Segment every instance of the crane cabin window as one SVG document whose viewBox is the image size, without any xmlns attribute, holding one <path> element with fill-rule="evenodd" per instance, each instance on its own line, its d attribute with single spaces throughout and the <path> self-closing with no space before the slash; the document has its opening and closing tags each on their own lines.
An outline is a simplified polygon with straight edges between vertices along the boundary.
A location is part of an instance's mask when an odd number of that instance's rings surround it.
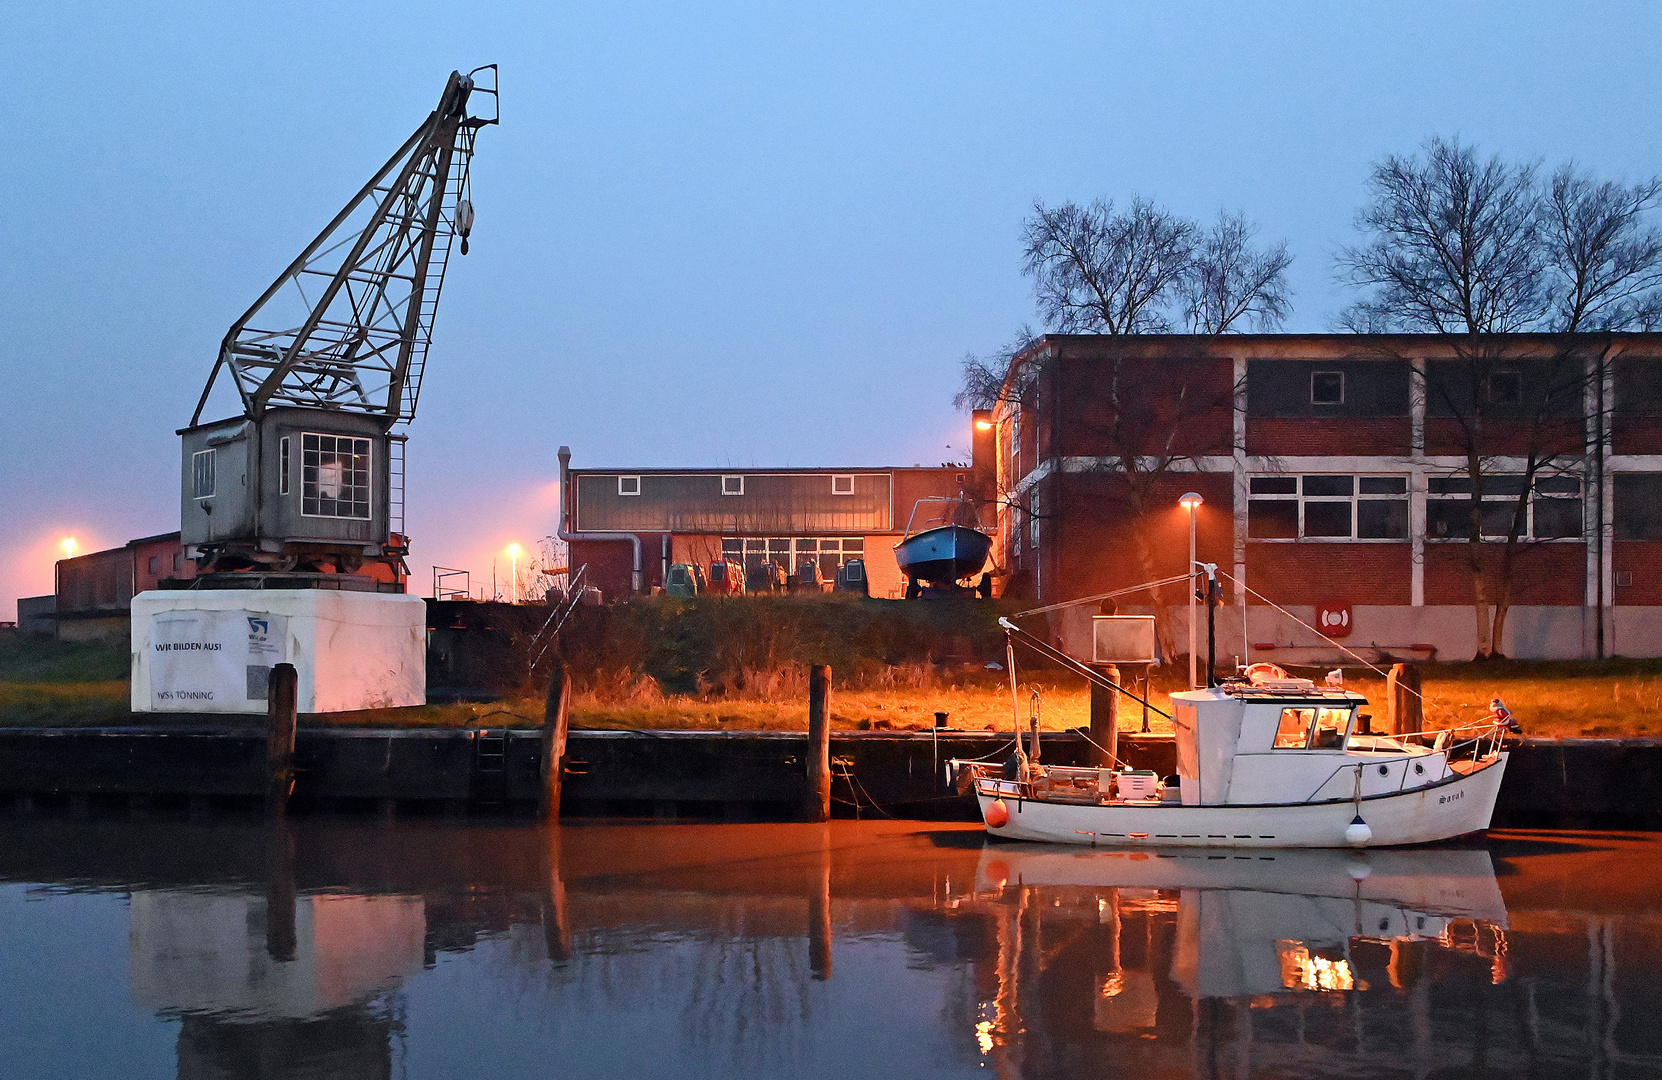
<svg viewBox="0 0 1662 1080">
<path fill-rule="evenodd" d="M 370 517 L 370 483 L 371 446 L 370 439 L 314 433 L 302 433 L 302 512 L 304 516 L 339 518 L 366 519 Z"/>
<path fill-rule="evenodd" d="M 193 498 L 202 499 L 212 497 L 215 492 L 215 451 L 211 449 L 193 453 L 192 458 L 192 484 Z"/>
</svg>

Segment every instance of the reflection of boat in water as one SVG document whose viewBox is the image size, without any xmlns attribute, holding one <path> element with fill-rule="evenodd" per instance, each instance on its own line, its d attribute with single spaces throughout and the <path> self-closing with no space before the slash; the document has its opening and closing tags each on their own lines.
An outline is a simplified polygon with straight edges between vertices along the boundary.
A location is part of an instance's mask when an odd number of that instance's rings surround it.
<svg viewBox="0 0 1662 1080">
<path fill-rule="evenodd" d="M 966 498 L 925 498 L 915 504 L 903 539 L 895 547 L 896 559 L 901 571 L 909 580 L 908 595 L 916 595 L 924 584 L 949 589 L 960 580 L 981 574 L 991 550 L 992 537 L 971 524 L 973 512 Z M 930 527 L 917 530 L 919 509 L 927 503 L 941 503 L 951 508 L 924 523 Z"/>
<path fill-rule="evenodd" d="M 1410 845 L 1437 841 L 1488 829 L 1505 767 L 1504 726 L 1496 721 L 1463 730 L 1388 736 L 1368 734 L 1357 718 L 1367 699 L 1342 690 L 1319 688 L 1307 679 L 1226 679 L 1220 686 L 1172 694 L 1178 775 L 1176 784 L 1135 786 L 1111 769 L 1046 766 L 1021 751 L 1007 763 L 964 763 L 990 833 L 1008 838 L 1094 845 L 1215 848 L 1307 848 Z M 1031 638 L 1003 619 L 999 620 L 1014 637 Z"/>
<path fill-rule="evenodd" d="M 1161 910 L 1175 915 L 1175 938 L 1170 949 L 1170 978 L 1189 998 L 1236 998 L 1287 992 L 1361 989 L 1351 951 L 1361 941 L 1398 949 L 1415 941 L 1470 952 L 1501 963 L 1492 978 L 1504 978 L 1503 945 L 1507 914 L 1488 851 L 1446 850 L 1376 852 L 1291 851 L 1272 854 L 1221 856 L 1178 851 L 1156 852 L 1065 851 L 1033 844 L 986 848 L 977 871 L 976 894 L 1005 895 L 1014 888 L 1046 912 L 1077 905 L 1082 893 L 1097 895 L 1098 922 L 1113 924 L 1112 967 L 1118 968 L 1120 915 Z M 1115 970 L 1102 983 L 1111 998 L 1130 991 L 1152 996 L 1152 987 L 1134 989 L 1154 973 Z"/>
</svg>

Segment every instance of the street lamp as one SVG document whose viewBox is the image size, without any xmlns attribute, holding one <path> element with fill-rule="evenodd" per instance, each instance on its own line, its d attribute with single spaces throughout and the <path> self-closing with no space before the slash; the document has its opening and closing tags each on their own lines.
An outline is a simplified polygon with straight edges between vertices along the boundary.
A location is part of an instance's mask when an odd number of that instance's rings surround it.
<svg viewBox="0 0 1662 1080">
<path fill-rule="evenodd" d="M 65 538 L 61 543 L 64 553 L 66 559 L 73 558 L 76 548 L 76 541 L 72 538 Z"/>
<path fill-rule="evenodd" d="M 522 549 L 518 543 L 511 543 L 507 549 L 511 559 L 511 602 L 517 603 L 519 597 L 517 571 L 517 558 Z"/>
<path fill-rule="evenodd" d="M 1197 656 L 1197 626 L 1196 593 L 1193 582 L 1195 565 L 1197 560 L 1196 535 L 1196 509 L 1205 501 L 1198 492 L 1187 492 L 1179 498 L 1179 505 L 1187 509 L 1189 517 L 1189 563 L 1187 571 L 1190 580 L 1188 632 L 1189 644 L 1189 682 L 1191 690 L 1198 685 Z"/>
</svg>

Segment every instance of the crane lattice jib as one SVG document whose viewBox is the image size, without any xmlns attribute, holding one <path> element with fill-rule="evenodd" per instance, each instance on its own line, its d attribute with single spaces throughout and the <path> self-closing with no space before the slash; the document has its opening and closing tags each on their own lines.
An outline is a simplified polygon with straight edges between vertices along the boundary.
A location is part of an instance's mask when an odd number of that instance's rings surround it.
<svg viewBox="0 0 1662 1080">
<path fill-rule="evenodd" d="M 468 115 L 469 100 L 476 92 L 496 100 L 495 67 L 451 74 L 438 107 L 302 253 L 229 330 L 191 422 L 197 425 L 222 368 L 230 371 L 248 418 L 257 418 L 270 406 L 340 409 L 385 415 L 390 425 L 413 417 L 452 242 L 459 236 L 464 255 L 472 220 L 469 171 L 477 130 L 498 120 Z M 491 86 L 476 86 L 474 75 L 489 71 Z"/>
</svg>

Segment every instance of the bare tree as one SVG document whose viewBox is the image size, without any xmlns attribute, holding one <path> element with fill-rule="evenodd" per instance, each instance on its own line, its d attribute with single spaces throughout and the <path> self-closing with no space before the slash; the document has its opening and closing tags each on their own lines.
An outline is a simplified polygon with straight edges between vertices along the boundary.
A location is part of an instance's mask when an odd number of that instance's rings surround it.
<svg viewBox="0 0 1662 1080">
<path fill-rule="evenodd" d="M 1434 137 L 1417 157 L 1389 156 L 1374 167 L 1357 224 L 1369 241 L 1343 250 L 1338 261 L 1341 280 L 1368 293 L 1341 316 L 1341 326 L 1360 332 L 1427 332 L 1445 335 L 1456 362 L 1427 366 L 1428 406 L 1453 422 L 1469 498 L 1465 535 L 1480 658 L 1499 657 L 1519 558 L 1528 543 L 1528 513 L 1539 474 L 1565 469 L 1590 449 L 1583 397 L 1590 384 L 1601 395 L 1612 342 L 1602 332 L 1649 327 L 1662 315 L 1662 238 L 1647 225 L 1662 188 L 1656 179 L 1628 185 L 1597 181 L 1566 165 L 1543 184 L 1536 164 L 1508 164 L 1498 154 L 1483 160 L 1472 146 Z M 1484 516 L 1484 496 L 1504 487 L 1512 500 L 1504 540 L 1494 540 L 1494 521 Z M 1509 336 L 1527 332 L 1559 335 L 1550 345 Z M 1594 432 L 1603 430 L 1601 404 Z"/>
<path fill-rule="evenodd" d="M 1285 242 L 1260 250 L 1251 246 L 1257 228 L 1240 213 L 1219 212 L 1216 224 L 1199 239 L 1192 251 L 1189 269 L 1179 281 L 1189 333 L 1210 335 L 1229 332 L 1237 323 L 1250 319 L 1259 329 L 1272 329 L 1282 325 L 1291 304 L 1284 274 L 1292 261 Z"/>
<path fill-rule="evenodd" d="M 1059 331 L 1122 334 L 1169 332 L 1172 322 L 1163 309 L 1189 270 L 1197 230 L 1193 224 L 1141 198 L 1134 198 L 1125 214 L 1116 213 L 1112 201 L 1098 200 L 1084 207 L 1070 201 L 1052 209 L 1035 202 L 1033 215 L 1024 224 L 1024 273 L 1034 278 L 1040 316 Z"/>
</svg>

